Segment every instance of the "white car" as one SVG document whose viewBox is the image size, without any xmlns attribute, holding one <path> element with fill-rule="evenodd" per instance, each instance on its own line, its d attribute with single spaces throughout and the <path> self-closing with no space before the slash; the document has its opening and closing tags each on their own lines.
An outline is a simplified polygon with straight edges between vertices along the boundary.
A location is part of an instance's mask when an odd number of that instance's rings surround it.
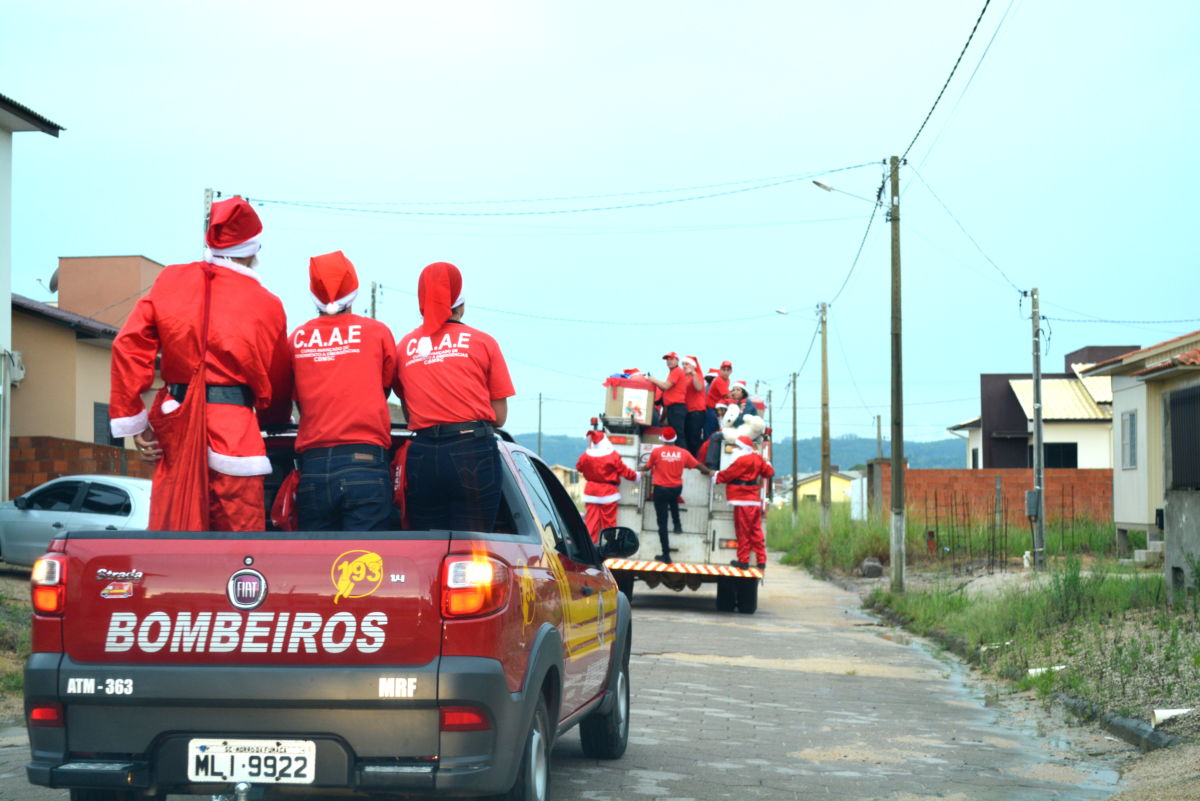
<svg viewBox="0 0 1200 801">
<path fill-rule="evenodd" d="M 0 505 L 0 556 L 7 564 L 30 565 L 45 553 L 51 540 L 60 533 L 69 530 L 100 530 L 147 529 L 151 483 L 148 479 L 104 475 L 72 475 L 54 479 Z"/>
</svg>

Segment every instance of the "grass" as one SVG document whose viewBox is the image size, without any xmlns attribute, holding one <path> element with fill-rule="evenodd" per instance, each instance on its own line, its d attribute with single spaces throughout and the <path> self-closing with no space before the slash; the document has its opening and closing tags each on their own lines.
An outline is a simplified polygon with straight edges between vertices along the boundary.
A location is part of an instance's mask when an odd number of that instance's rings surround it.
<svg viewBox="0 0 1200 801">
<path fill-rule="evenodd" d="M 890 529 L 886 520 L 850 520 L 848 504 L 832 504 L 829 531 L 822 531 L 819 506 L 811 503 L 801 504 L 793 521 L 791 508 L 772 508 L 767 515 L 767 541 L 769 548 L 785 551 L 784 563 L 804 566 L 819 574 L 850 573 L 867 557 L 875 557 L 885 564 L 889 561 Z M 1010 525 L 997 527 L 989 522 L 950 525 L 942 522 L 931 543 L 927 537 L 928 528 L 916 513 L 906 515 L 906 543 L 907 563 L 913 566 L 954 570 L 981 563 L 996 566 L 1014 563 L 1033 545 L 1031 531 Z M 1048 521 L 1046 529 L 1046 554 L 1051 558 L 1075 555 L 1113 557 L 1117 556 L 1115 531 L 1111 521 L 1097 521 L 1082 518 L 1068 521 L 1053 519 Z M 1132 548 L 1145 547 L 1144 534 L 1135 532 L 1130 535 Z"/>
<path fill-rule="evenodd" d="M 5 657 L 0 662 L 23 664 L 30 651 L 30 631 L 28 606 L 6 598 L 0 598 L 0 656 Z M 0 671 L 0 695 L 20 694 L 23 689 L 23 670 L 19 667 Z"/>
</svg>

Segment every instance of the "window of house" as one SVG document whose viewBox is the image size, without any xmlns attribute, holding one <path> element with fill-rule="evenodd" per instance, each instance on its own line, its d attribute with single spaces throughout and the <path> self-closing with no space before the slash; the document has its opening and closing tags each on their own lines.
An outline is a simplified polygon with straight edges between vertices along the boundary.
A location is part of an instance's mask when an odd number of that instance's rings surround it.
<svg viewBox="0 0 1200 801">
<path fill-rule="evenodd" d="M 1044 443 L 1044 467 L 1048 469 L 1055 468 L 1078 468 L 1078 443 Z"/>
<path fill-rule="evenodd" d="M 1200 489 L 1200 448 L 1196 447 L 1200 439 L 1200 386 L 1172 391 L 1168 402 L 1170 441 L 1171 489 Z"/>
<path fill-rule="evenodd" d="M 1137 414 L 1136 410 L 1121 412 L 1120 422 L 1121 430 L 1121 468 L 1126 469 L 1137 469 Z"/>
<path fill-rule="evenodd" d="M 979 470 L 979 448 L 971 448 L 971 469 L 975 470 Z"/>
</svg>

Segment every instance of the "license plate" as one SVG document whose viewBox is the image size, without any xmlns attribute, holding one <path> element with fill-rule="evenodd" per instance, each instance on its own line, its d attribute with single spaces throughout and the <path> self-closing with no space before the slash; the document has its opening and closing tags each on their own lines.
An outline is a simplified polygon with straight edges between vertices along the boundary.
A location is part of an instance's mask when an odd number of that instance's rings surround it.
<svg viewBox="0 0 1200 801">
<path fill-rule="evenodd" d="M 196 738 L 188 742 L 188 780 L 194 782 L 239 782 L 285 784 L 310 784 L 314 782 L 315 766 L 315 742 L 306 740 L 210 739 Z"/>
</svg>

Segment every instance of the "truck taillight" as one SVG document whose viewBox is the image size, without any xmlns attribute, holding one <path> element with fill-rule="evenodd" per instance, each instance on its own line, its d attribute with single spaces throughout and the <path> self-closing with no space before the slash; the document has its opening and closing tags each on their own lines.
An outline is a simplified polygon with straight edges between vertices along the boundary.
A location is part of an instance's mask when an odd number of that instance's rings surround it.
<svg viewBox="0 0 1200 801">
<path fill-rule="evenodd" d="M 65 596 L 66 566 L 66 557 L 58 554 L 50 554 L 39 559 L 35 562 L 31 572 L 31 582 L 32 604 L 35 613 L 47 615 L 58 615 L 62 613 Z"/>
<path fill-rule="evenodd" d="M 29 713 L 29 722 L 30 726 L 47 727 L 64 727 L 64 712 L 62 704 L 57 702 L 44 702 L 31 707 Z"/>
<path fill-rule="evenodd" d="M 471 706 L 444 706 L 439 708 L 440 730 L 448 732 L 461 731 L 484 731 L 490 729 L 491 725 L 487 714 L 481 709 Z"/>
<path fill-rule="evenodd" d="M 500 609 L 508 599 L 509 569 L 504 563 L 494 558 L 482 555 L 449 555 L 443 564 L 442 610 L 445 617 L 459 618 L 485 615 Z"/>
</svg>

